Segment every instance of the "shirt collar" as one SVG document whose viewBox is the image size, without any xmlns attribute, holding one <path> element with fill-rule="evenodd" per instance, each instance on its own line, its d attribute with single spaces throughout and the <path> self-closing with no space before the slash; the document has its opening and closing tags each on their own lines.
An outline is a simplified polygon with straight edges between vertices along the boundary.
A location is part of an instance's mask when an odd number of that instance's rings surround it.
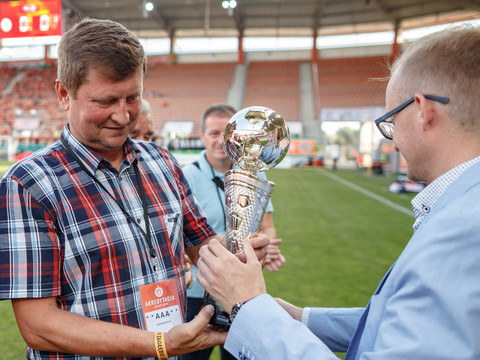
<svg viewBox="0 0 480 360">
<path fill-rule="evenodd" d="M 78 139 L 76 139 L 69 129 L 69 125 L 67 123 L 61 136 L 64 138 L 67 143 L 83 162 L 87 169 L 94 174 L 102 162 L 111 166 L 109 162 L 85 145 L 81 143 Z M 124 158 L 122 167 L 131 165 L 139 156 L 141 151 L 137 144 L 136 144 L 129 136 L 123 146 L 124 148 Z"/>
<path fill-rule="evenodd" d="M 416 196 L 411 201 L 416 220 L 413 226 L 414 230 L 416 230 L 429 213 L 437 201 L 450 185 L 464 173 L 471 166 L 480 161 L 480 156 L 465 162 L 450 170 L 436 179 L 426 187 Z"/>
<path fill-rule="evenodd" d="M 206 158 L 206 150 L 202 150 L 198 162 L 202 171 L 208 171 L 208 173 L 211 173 L 213 169 L 214 175 L 223 179 L 225 174 L 218 171 L 212 168 Z M 233 163 L 231 169 L 240 169 L 238 166 Z"/>
</svg>

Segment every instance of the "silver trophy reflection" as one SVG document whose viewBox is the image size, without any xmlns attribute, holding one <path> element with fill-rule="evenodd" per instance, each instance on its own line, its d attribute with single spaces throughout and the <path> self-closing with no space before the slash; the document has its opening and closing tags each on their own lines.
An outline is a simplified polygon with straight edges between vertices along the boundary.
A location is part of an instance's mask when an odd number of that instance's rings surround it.
<svg viewBox="0 0 480 360">
<path fill-rule="evenodd" d="M 282 117 L 272 109 L 260 106 L 253 106 L 241 110 L 231 117 L 224 130 L 223 139 L 225 153 L 241 170 L 229 170 L 225 175 L 225 198 L 226 232 L 227 248 L 234 254 L 240 253 L 243 249 L 243 242 L 245 238 L 259 230 L 265 211 L 275 184 L 257 176 L 256 172 L 267 170 L 277 165 L 287 154 L 290 142 L 290 135 L 287 125 Z M 218 329 L 228 329 L 230 325 L 229 314 L 220 309 L 207 292 L 205 295 L 204 304 L 214 304 L 215 312 L 210 323 Z"/>
</svg>

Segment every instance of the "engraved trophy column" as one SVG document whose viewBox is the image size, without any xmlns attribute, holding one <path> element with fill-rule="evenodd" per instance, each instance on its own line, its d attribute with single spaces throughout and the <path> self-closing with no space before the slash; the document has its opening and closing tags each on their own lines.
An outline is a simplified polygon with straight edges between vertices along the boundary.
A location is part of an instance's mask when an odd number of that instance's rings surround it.
<svg viewBox="0 0 480 360">
<path fill-rule="evenodd" d="M 229 170 L 225 175 L 225 194 L 226 232 L 227 248 L 234 254 L 243 251 L 243 240 L 249 235 L 258 231 L 275 184 L 273 182 L 264 180 L 255 174 L 259 171 L 265 171 L 279 164 L 287 154 L 290 141 L 290 134 L 286 123 L 282 117 L 272 109 L 260 106 L 254 106 L 240 110 L 230 119 L 225 128 L 223 135 L 224 149 L 227 155 L 241 170 Z"/>
</svg>

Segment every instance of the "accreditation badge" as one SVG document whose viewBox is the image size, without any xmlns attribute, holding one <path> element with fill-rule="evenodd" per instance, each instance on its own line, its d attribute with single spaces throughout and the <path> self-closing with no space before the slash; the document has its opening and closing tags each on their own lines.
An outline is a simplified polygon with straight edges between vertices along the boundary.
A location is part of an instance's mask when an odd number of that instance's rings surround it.
<svg viewBox="0 0 480 360">
<path fill-rule="evenodd" d="M 148 331 L 157 332 L 167 332 L 176 325 L 183 323 L 183 314 L 180 305 L 179 296 L 175 279 L 168 280 L 152 284 L 142 286 L 139 288 L 145 323 Z"/>
</svg>

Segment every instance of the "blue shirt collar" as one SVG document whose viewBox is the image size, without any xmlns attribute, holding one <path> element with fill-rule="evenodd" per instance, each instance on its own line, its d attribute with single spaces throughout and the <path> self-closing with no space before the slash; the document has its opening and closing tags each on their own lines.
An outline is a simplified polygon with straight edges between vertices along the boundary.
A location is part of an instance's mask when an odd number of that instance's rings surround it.
<svg viewBox="0 0 480 360">
<path fill-rule="evenodd" d="M 211 174 L 212 170 L 213 170 L 215 176 L 219 177 L 223 180 L 225 174 L 214 169 L 213 169 L 209 163 L 206 158 L 206 150 L 202 150 L 202 151 L 198 160 L 197 160 L 199 164 L 201 171 L 207 174 Z M 232 169 L 240 169 L 237 165 L 233 164 L 232 165 Z"/>
<path fill-rule="evenodd" d="M 107 164 L 111 166 L 109 162 L 85 145 L 81 143 L 78 139 L 76 139 L 69 129 L 69 125 L 67 123 L 61 136 L 64 138 L 67 143 L 83 162 L 87 169 L 94 173 L 99 167 L 101 163 Z M 124 157 L 122 167 L 122 169 L 130 166 L 134 160 L 139 158 L 141 150 L 130 137 L 128 137 L 124 144 Z"/>
</svg>

